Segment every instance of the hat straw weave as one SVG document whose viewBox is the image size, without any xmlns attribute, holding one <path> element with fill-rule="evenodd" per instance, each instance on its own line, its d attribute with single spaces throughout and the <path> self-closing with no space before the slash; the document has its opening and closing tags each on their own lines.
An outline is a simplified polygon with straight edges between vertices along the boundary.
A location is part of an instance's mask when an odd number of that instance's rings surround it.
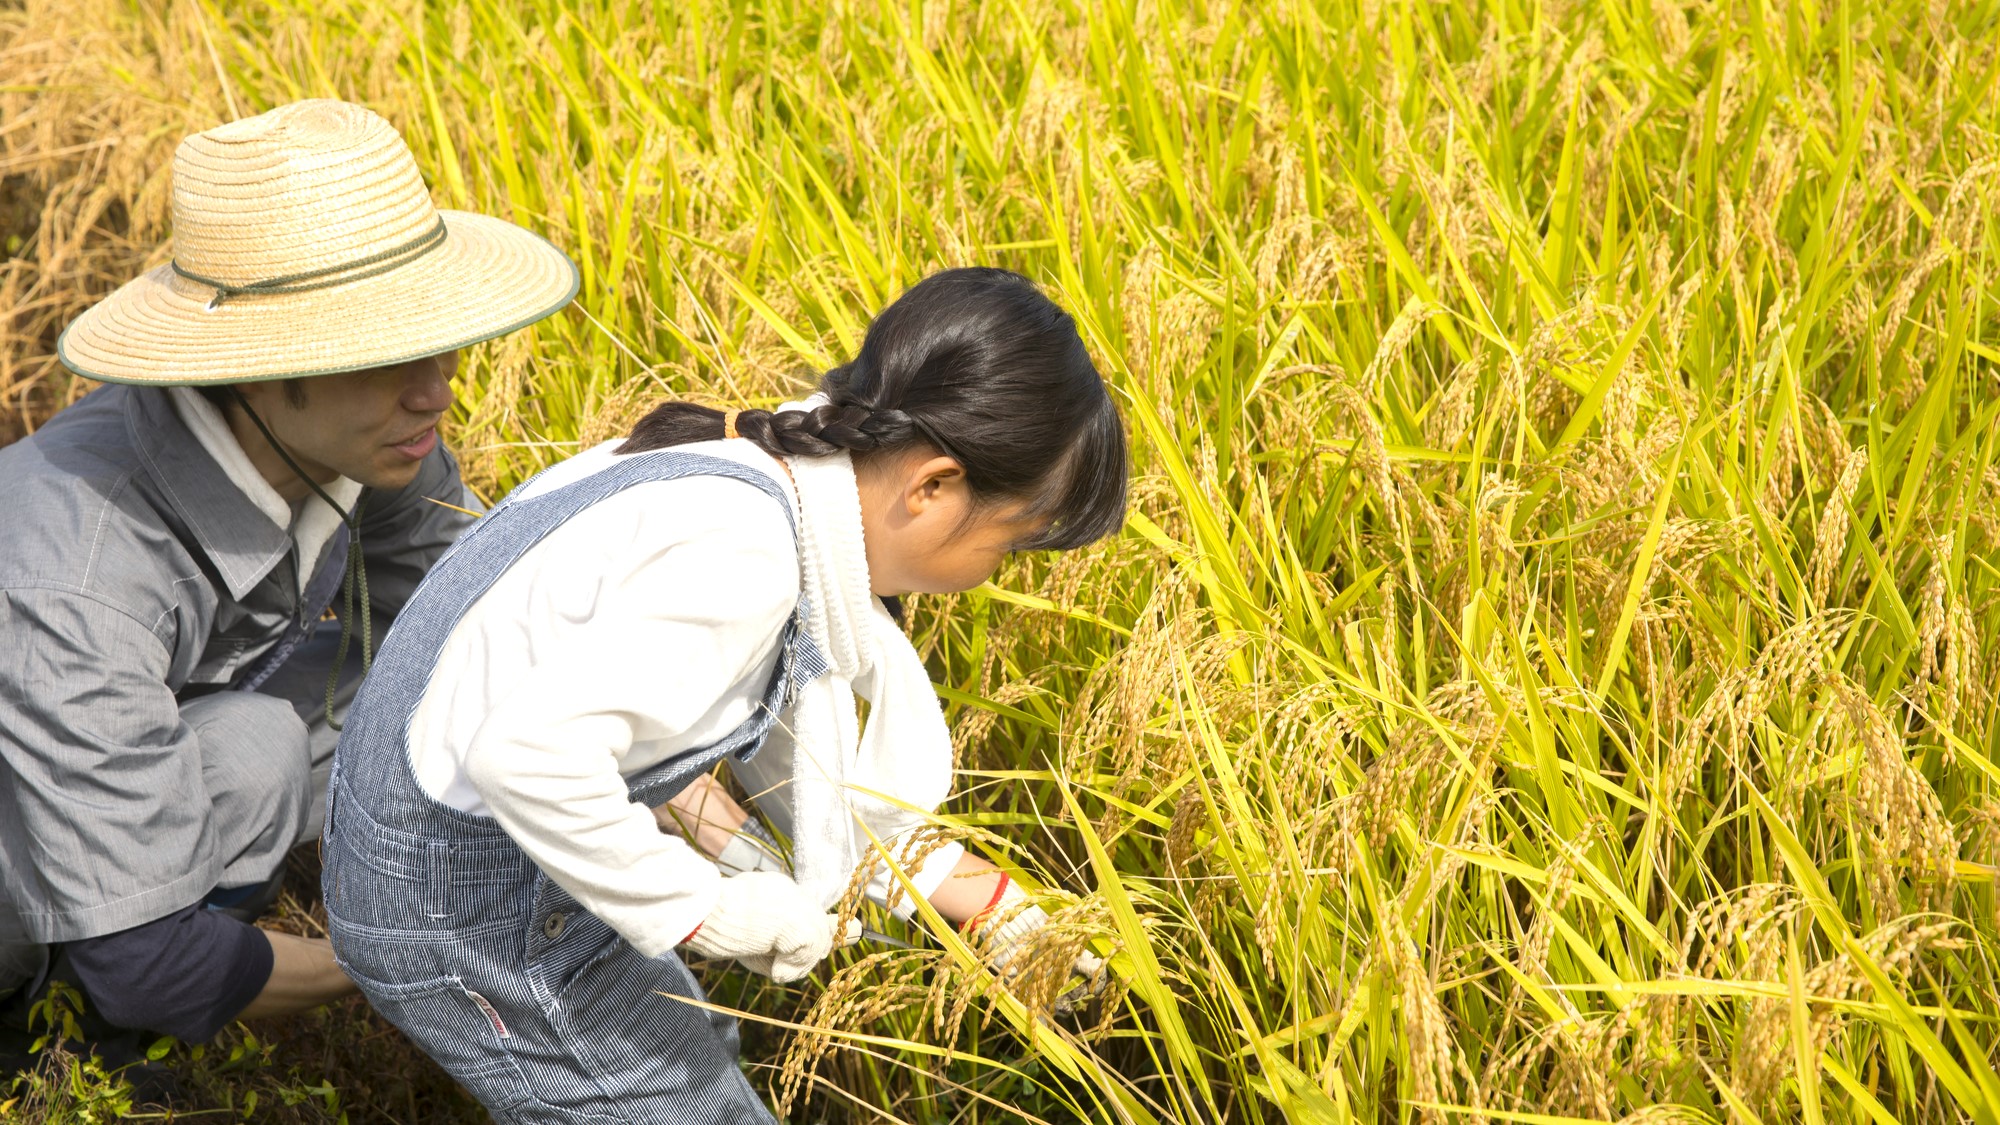
<svg viewBox="0 0 2000 1125">
<path fill-rule="evenodd" d="M 59 356 L 73 371 L 93 379 L 140 384 L 230 383 L 329 374 L 384 366 L 460 348 L 522 328 L 564 307 L 576 293 L 580 277 L 568 258 L 541 237 L 501 219 L 435 208 L 408 147 L 391 125 L 365 108 L 336 100 L 297 102 L 189 137 L 178 147 L 172 170 L 173 260 L 124 285 L 71 323 L 57 344 Z"/>
</svg>

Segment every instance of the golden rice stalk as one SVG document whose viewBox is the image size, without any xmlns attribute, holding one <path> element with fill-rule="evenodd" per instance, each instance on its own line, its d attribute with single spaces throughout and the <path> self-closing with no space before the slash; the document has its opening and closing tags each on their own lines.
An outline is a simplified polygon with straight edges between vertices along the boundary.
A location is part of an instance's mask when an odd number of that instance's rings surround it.
<svg viewBox="0 0 2000 1125">
<path fill-rule="evenodd" d="M 1867 454 L 1865 448 L 1855 448 L 1843 459 L 1838 480 L 1824 507 L 1815 537 L 1811 566 L 1811 589 L 1814 605 L 1827 606 L 1833 580 L 1845 551 L 1851 515 L 1852 500 L 1867 464 Z"/>
<path fill-rule="evenodd" d="M 935 989 L 922 978 L 934 970 L 940 979 L 947 975 L 948 956 L 942 951 L 890 950 L 867 955 L 833 974 L 817 1001 L 798 1022 L 811 1029 L 791 1036 L 781 1065 L 778 1083 L 777 1113 L 788 1114 L 804 1088 L 839 1040 L 829 1032 L 865 1027 L 900 1012 L 930 1005 Z"/>
<path fill-rule="evenodd" d="M 1875 859 L 1863 872 L 1879 917 L 1896 918 L 1904 913 L 1898 888 L 1907 876 L 1921 901 L 1936 907 L 1948 902 L 1956 876 L 1958 839 L 1933 786 L 1910 762 L 1902 740 L 1884 712 L 1857 686 L 1843 679 L 1829 685 L 1837 707 L 1828 717 L 1824 737 L 1853 744 L 1860 752 L 1848 798 L 1861 821 Z"/>
<path fill-rule="evenodd" d="M 1981 674 L 1980 636 L 1971 611 L 1949 579 L 1954 537 L 1949 531 L 1931 541 L 1929 554 L 1932 560 L 1920 597 L 1921 606 L 1918 619 L 1918 684 L 1935 684 L 1937 688 L 1934 719 L 1938 727 L 1950 730 L 1963 709 L 1982 704 L 1992 690 Z"/>
<path fill-rule="evenodd" d="M 1422 963 L 1413 941 L 1397 927 L 1384 937 L 1383 961 L 1401 1003 L 1401 1012 L 1410 1061 L 1409 1075 L 1414 1100 L 1436 1104 L 1447 1102 L 1455 1096 L 1453 1076 L 1462 1065 L 1456 1054 L 1450 1028 L 1450 1018 L 1437 999 L 1437 984 Z M 1420 1109 L 1418 1120 L 1441 1124 L 1447 1118 L 1434 1109 Z"/>
</svg>

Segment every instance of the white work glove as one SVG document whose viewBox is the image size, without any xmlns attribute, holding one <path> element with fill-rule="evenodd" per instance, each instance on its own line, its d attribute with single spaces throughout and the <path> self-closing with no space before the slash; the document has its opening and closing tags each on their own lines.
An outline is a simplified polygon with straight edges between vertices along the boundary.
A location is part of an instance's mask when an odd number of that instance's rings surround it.
<svg viewBox="0 0 2000 1125">
<path fill-rule="evenodd" d="M 1028 903 L 1026 893 L 1003 872 L 1001 888 L 987 908 L 965 924 L 964 930 L 976 943 L 989 951 L 993 971 L 1004 976 L 1007 965 L 1021 950 L 1028 947 L 1034 934 L 1049 922 L 1049 915 L 1040 906 Z M 1055 1002 L 1056 1011 L 1067 1013 L 1080 1008 L 1103 989 L 1108 980 L 1103 959 L 1087 950 L 1078 955 L 1071 967 L 1072 976 L 1082 977 L 1081 982 L 1063 992 Z"/>
<path fill-rule="evenodd" d="M 735 960 L 750 970 L 783 984 L 802 978 L 836 946 L 859 940 L 860 924 L 856 919 L 841 928 L 838 917 L 824 910 L 787 875 L 759 871 L 723 878 L 716 905 L 683 945 L 706 958 Z"/>
</svg>

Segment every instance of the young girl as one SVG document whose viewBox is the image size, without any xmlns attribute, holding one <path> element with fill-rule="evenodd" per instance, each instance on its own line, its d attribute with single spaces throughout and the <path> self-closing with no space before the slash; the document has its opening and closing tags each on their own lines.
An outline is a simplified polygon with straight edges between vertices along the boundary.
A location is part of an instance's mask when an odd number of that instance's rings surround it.
<svg viewBox="0 0 2000 1125">
<path fill-rule="evenodd" d="M 735 1021 L 672 997 L 702 998 L 676 949 L 730 959 L 779 981 L 797 980 L 843 940 L 832 911 L 857 868 L 921 825 L 950 789 L 950 738 L 923 665 L 881 599 L 976 587 L 1011 550 L 1076 548 L 1122 525 L 1127 468 L 1122 422 L 1069 317 L 1018 274 L 963 268 L 925 278 L 876 318 L 854 362 L 827 373 L 813 398 L 772 412 L 663 404 L 624 441 L 591 449 L 523 484 L 451 548 L 398 617 L 347 720 L 329 791 L 323 888 L 336 955 L 368 999 L 505 1122 L 746 1122 L 770 1118 L 737 1066 Z M 726 761 L 793 836 L 795 875 L 737 850 L 727 873 L 663 825 L 670 797 L 715 799 L 704 773 Z M 904 874 L 948 920 L 1005 925 L 983 939 L 1002 944 L 1040 919 L 990 866 L 948 846 Z M 901 882 L 878 869 L 868 890 L 881 903 Z M 730 832 L 694 834 L 726 859 Z"/>
</svg>

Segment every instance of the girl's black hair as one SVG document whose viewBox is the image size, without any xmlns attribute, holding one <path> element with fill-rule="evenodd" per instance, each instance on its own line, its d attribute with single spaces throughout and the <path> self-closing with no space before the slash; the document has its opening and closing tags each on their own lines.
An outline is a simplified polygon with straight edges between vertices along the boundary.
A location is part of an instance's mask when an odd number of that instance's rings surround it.
<svg viewBox="0 0 2000 1125">
<path fill-rule="evenodd" d="M 1021 275 L 995 268 L 960 268 L 934 273 L 906 291 L 874 320 L 854 361 L 825 373 L 819 388 L 831 402 L 808 411 L 743 410 L 736 418 L 737 432 L 774 456 L 823 456 L 846 450 L 866 459 L 927 445 L 962 464 L 975 503 L 1026 501 L 1025 517 L 1048 523 L 1019 549 L 1070 549 L 1094 541 L 1123 526 L 1128 471 L 1124 426 L 1070 316 Z M 725 414 L 710 407 L 679 401 L 659 405 L 636 425 L 618 453 L 641 452 L 723 437 Z"/>
</svg>

